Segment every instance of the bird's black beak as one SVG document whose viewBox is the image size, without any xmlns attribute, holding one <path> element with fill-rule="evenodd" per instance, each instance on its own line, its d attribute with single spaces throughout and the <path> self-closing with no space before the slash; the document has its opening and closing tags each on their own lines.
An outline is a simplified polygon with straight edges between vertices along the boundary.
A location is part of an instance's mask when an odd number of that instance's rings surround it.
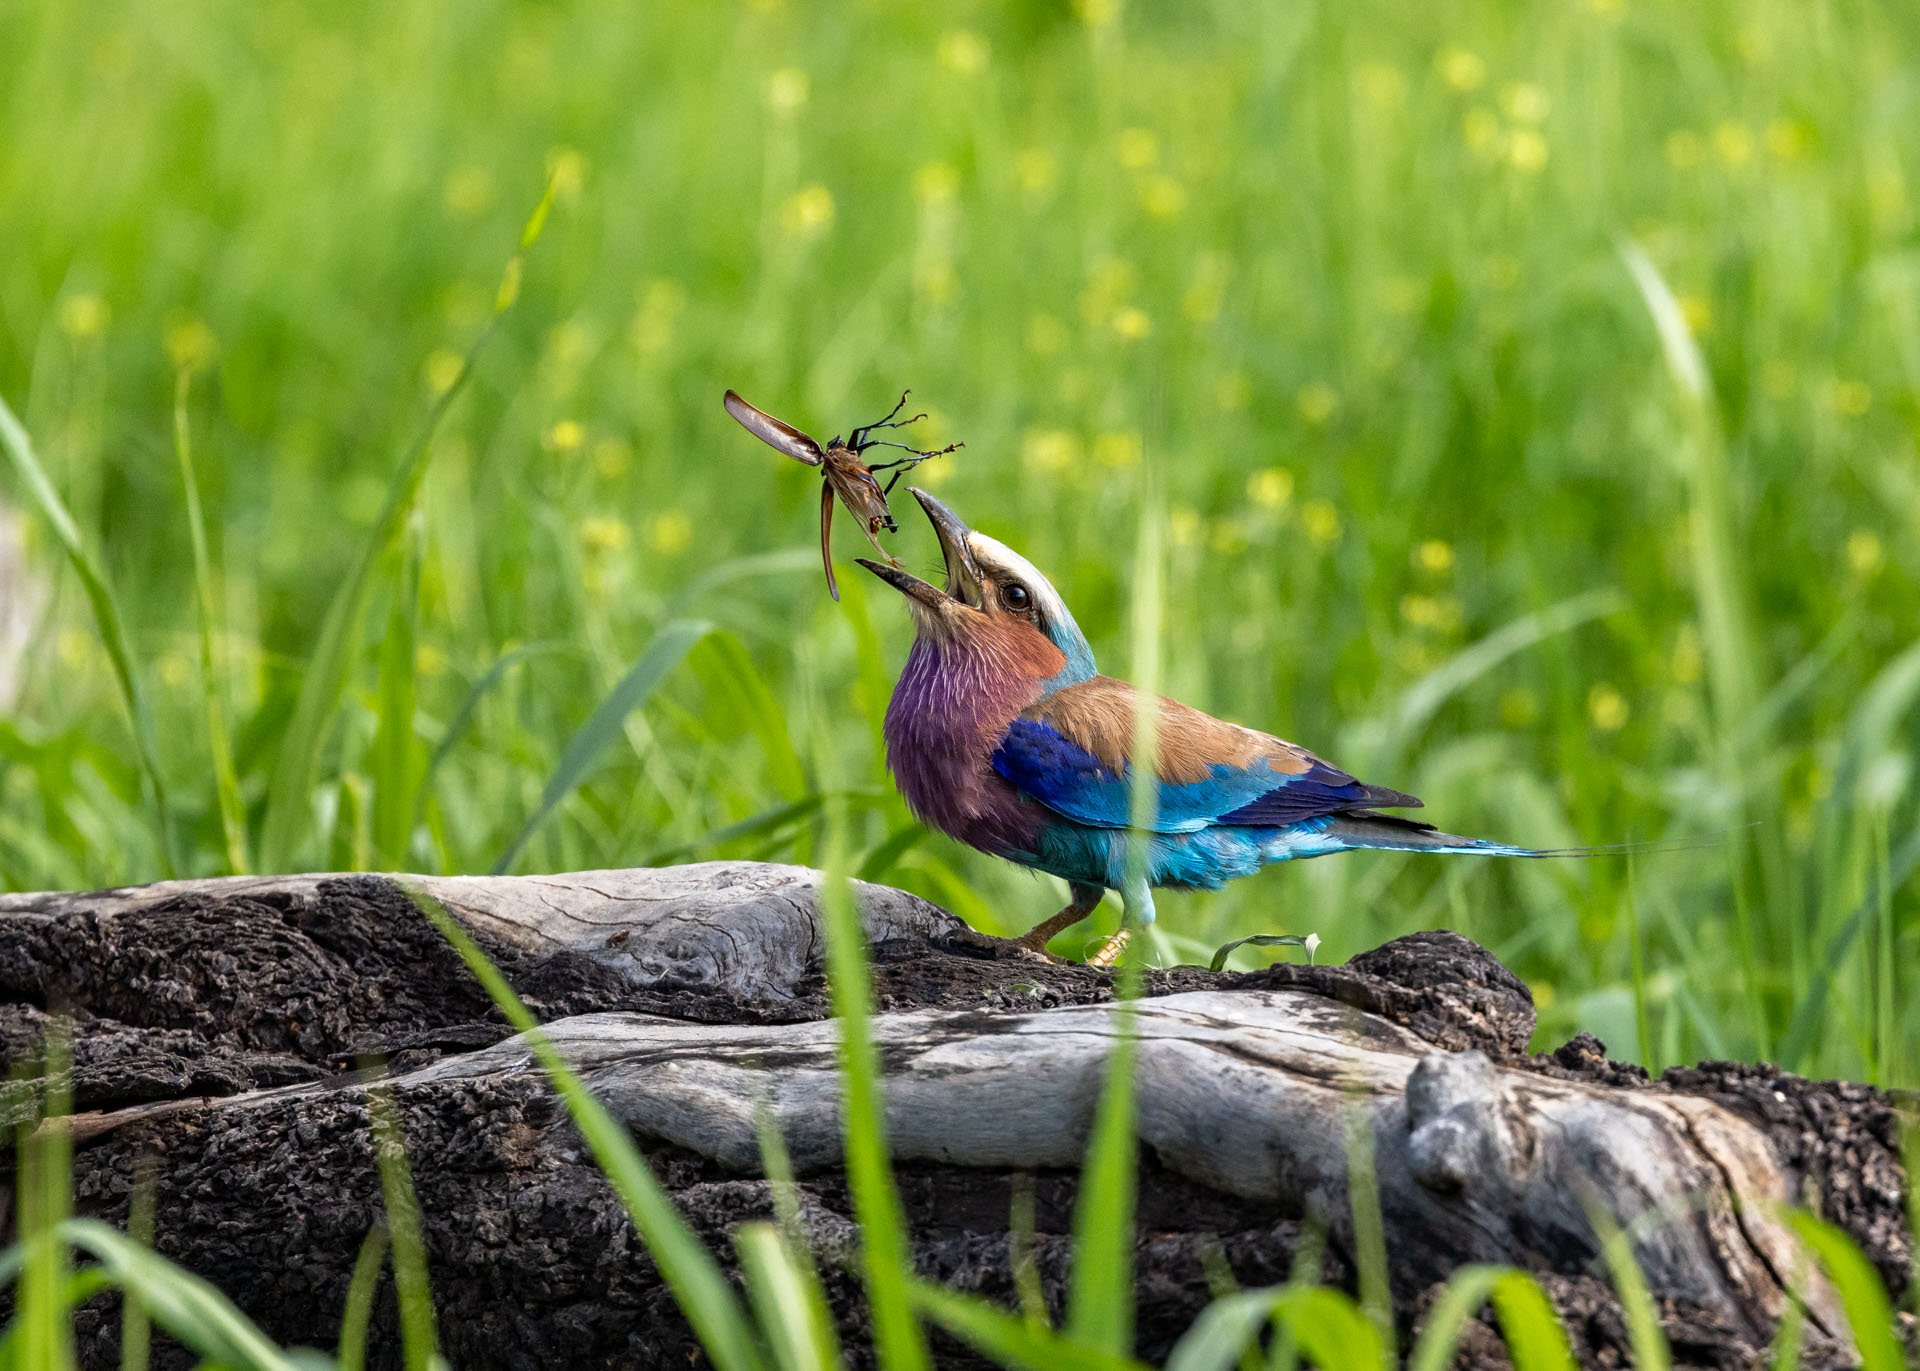
<svg viewBox="0 0 1920 1371">
<path fill-rule="evenodd" d="M 951 602 L 950 597 L 943 591 L 900 567 L 865 558 L 856 558 L 857 563 L 919 604 L 937 612 Z"/>
<path fill-rule="evenodd" d="M 979 607 L 981 578 L 978 566 L 969 545 L 970 530 L 948 507 L 923 490 L 912 488 L 911 492 L 929 518 L 941 547 L 947 575 L 947 586 L 944 591 L 897 566 L 860 558 L 857 562 L 933 615 L 920 619 L 924 628 L 951 619 L 958 610 Z"/>
<path fill-rule="evenodd" d="M 941 547 L 947 578 L 946 592 L 949 596 L 975 608 L 981 608 L 981 573 L 969 542 L 971 531 L 957 515 L 936 498 L 920 488 L 911 488 L 911 493 L 929 518 Z"/>
</svg>

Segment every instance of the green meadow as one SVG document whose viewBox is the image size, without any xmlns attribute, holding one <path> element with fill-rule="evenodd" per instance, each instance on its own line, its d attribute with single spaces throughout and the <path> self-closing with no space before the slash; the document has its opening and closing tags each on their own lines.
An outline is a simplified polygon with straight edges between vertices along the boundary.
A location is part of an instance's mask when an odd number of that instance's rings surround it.
<svg viewBox="0 0 1920 1371">
<path fill-rule="evenodd" d="M 1525 844 L 1666 843 L 1631 857 L 1531 864 L 1362 854 L 1270 870 L 1221 892 L 1160 899 L 1167 954 L 1190 961 L 1248 933 L 1317 933 L 1334 961 L 1410 930 L 1450 926 L 1488 945 L 1535 987 L 1546 1045 L 1591 1028 L 1622 1058 L 1768 1057 L 1796 1070 L 1920 1086 L 1915 751 L 1920 684 L 1920 10 L 1892 3 L 1124 5 L 1115 0 L 997 6 L 532 4 L 28 3 L 0 8 L 0 396 L 10 408 L 0 479 L 30 574 L 8 582 L 14 698 L 0 703 L 0 889 L 79 888 L 251 869 L 547 870 L 734 857 L 822 861 L 824 815 L 845 811 L 858 874 L 922 892 L 991 931 L 1019 930 L 1059 906 L 1060 889 L 917 829 L 885 773 L 879 719 L 911 632 L 897 597 L 850 564 L 862 544 L 842 519 L 839 605 L 820 581 L 813 475 L 752 440 L 720 408 L 726 387 L 824 438 L 879 416 L 910 386 L 928 444 L 966 443 L 913 478 L 1051 574 L 1110 670 L 1303 743 L 1368 780 L 1417 792 L 1443 827 Z M 893 550 L 930 572 L 934 540 L 905 498 Z"/>
</svg>

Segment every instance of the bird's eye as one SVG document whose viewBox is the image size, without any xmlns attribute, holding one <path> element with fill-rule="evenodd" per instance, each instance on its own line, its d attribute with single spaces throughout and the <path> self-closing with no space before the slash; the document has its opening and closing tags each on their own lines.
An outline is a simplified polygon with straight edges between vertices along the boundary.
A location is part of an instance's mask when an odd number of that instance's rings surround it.
<svg viewBox="0 0 1920 1371">
<path fill-rule="evenodd" d="M 1032 601 L 1030 593 L 1024 585 L 1016 582 L 1008 584 L 1001 589 L 1001 598 L 1007 608 L 1016 612 L 1024 612 L 1031 607 Z"/>
</svg>

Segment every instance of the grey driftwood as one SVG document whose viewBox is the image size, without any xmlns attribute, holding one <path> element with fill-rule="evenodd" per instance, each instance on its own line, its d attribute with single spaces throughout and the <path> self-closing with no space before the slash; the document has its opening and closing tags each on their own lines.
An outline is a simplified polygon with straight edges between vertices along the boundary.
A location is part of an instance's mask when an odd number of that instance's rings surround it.
<svg viewBox="0 0 1920 1371">
<path fill-rule="evenodd" d="M 1549 1056 L 1527 1055 L 1535 1021 L 1527 989 L 1474 943 L 1436 932 L 1408 936 L 1337 967 L 1277 966 L 1258 973 L 1153 972 L 1130 1025 L 1138 1039 L 1140 1352 L 1161 1358 L 1208 1298 L 1207 1267 L 1223 1257 L 1244 1286 L 1284 1280 L 1312 1234 L 1326 1233 L 1322 1279 L 1352 1286 L 1353 1238 L 1346 1184 L 1351 1129 L 1363 1128 L 1379 1179 L 1397 1318 L 1411 1328 L 1450 1271 L 1465 1261 L 1513 1262 L 1539 1274 L 1593 1364 L 1621 1364 L 1626 1330 L 1599 1266 L 1586 1205 L 1601 1204 L 1628 1228 L 1683 1365 L 1758 1365 L 1800 1264 L 1774 1207 L 1809 1203 L 1852 1232 L 1896 1291 L 1911 1272 L 1892 1110 L 1866 1086 L 1808 1082 L 1761 1067 L 1708 1063 L 1652 1082 L 1581 1037 Z M 160 1251 L 213 1279 L 281 1341 L 329 1345 L 359 1242 L 382 1214 L 367 1113 L 374 1080 L 395 1093 L 423 1209 L 442 1338 L 456 1366 L 686 1366 L 694 1347 L 644 1252 L 524 1047 L 391 879 L 299 876 L 182 882 L 85 894 L 0 895 L 0 1041 L 12 1065 L 31 1062 L 52 1013 L 72 1018 L 76 1198 L 80 1210 L 123 1223 L 136 1170 L 157 1176 Z M 642 1144 L 696 1228 L 721 1252 L 733 1226 L 772 1213 L 755 1134 L 755 1107 L 771 1108 L 802 1177 L 802 1207 L 850 1346 L 864 1340 L 858 1284 L 839 1263 L 855 1241 L 840 1163 L 835 1027 L 827 1017 L 817 875 L 802 868 L 716 862 L 675 868 L 510 878 L 415 878 L 463 921 L 547 1024 L 550 1037 Z M 1108 972 L 1032 960 L 912 895 L 865 885 L 858 894 L 873 957 L 891 1139 L 920 1269 L 959 1287 L 1011 1300 L 1014 1192 L 1033 1202 L 1032 1261 L 1051 1301 L 1065 1290 L 1074 1177 L 1120 1016 Z M 1810 1364 L 1844 1365 L 1844 1322 L 1829 1290 L 1808 1280 Z M 116 1365 L 117 1313 L 101 1303 L 81 1326 L 87 1364 Z M 1497 1340 L 1483 1327 L 1468 1339 L 1463 1365 L 1503 1365 Z M 31 1122 L 43 1092 L 17 1086 L 4 1100 L 10 1122 Z M 390 1295 L 375 1326 L 394 1365 Z"/>
</svg>

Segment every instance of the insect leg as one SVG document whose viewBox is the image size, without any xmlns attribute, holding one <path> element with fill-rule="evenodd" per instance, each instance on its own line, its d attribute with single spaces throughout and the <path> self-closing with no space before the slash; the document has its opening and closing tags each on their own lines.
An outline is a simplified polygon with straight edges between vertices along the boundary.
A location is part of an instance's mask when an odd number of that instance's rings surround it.
<svg viewBox="0 0 1920 1371">
<path fill-rule="evenodd" d="M 911 459 L 901 459 L 897 462 L 871 466 L 869 470 L 885 470 L 904 462 L 910 465 L 956 451 L 964 446 L 964 442 L 956 442 L 937 450 L 926 450 L 914 449 L 907 445 L 887 440 L 870 440 L 865 447 L 880 446 L 891 446 L 912 454 Z"/>
<path fill-rule="evenodd" d="M 848 446 L 857 451 L 868 445 L 867 435 L 874 430 L 908 426 L 927 417 L 924 412 L 899 420 L 895 418 L 904 407 L 911 392 L 907 390 L 889 413 L 881 420 L 854 430 L 848 441 Z"/>
</svg>

